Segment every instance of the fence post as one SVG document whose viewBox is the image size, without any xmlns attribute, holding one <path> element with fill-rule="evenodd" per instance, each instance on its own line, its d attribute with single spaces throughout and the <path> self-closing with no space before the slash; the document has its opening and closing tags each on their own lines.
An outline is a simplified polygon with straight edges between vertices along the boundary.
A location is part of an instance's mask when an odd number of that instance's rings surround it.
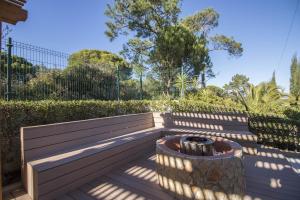
<svg viewBox="0 0 300 200">
<path fill-rule="evenodd" d="M 142 81 L 143 74 L 141 71 L 140 78 L 140 100 L 143 100 L 143 81 L 142 83 L 143 79 Z"/>
<path fill-rule="evenodd" d="M 7 46 L 8 50 L 7 57 L 7 89 L 6 93 L 7 97 L 7 101 L 11 100 L 11 92 L 12 94 L 11 88 L 11 84 L 12 78 L 11 80 L 12 72 L 11 66 L 12 64 L 12 39 L 10 38 L 8 38 Z"/>
<path fill-rule="evenodd" d="M 183 70 L 183 66 L 181 66 L 181 80 L 182 78 L 181 83 L 181 88 L 180 95 L 182 99 L 184 96 L 184 81 L 183 77 L 184 73 Z"/>
<path fill-rule="evenodd" d="M 120 98 L 120 76 L 119 69 L 119 65 L 117 65 L 117 99 L 119 102 Z"/>
</svg>

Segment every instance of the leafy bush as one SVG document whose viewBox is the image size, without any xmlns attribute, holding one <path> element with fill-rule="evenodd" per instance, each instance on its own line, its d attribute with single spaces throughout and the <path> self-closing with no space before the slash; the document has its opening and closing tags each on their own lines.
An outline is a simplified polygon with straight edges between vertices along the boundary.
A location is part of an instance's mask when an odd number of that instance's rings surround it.
<svg viewBox="0 0 300 200">
<path fill-rule="evenodd" d="M 230 98 L 224 96 L 226 95 L 222 94 L 222 89 L 217 87 L 208 86 L 207 88 L 203 89 L 200 90 L 195 93 L 190 93 L 186 98 L 189 100 L 196 102 L 200 101 L 206 104 L 208 104 L 212 106 L 216 106 L 216 105 L 220 107 L 237 108 L 238 110 L 242 110 L 243 108 L 242 104 L 240 104 L 234 101 Z"/>
<path fill-rule="evenodd" d="M 23 126 L 37 125 L 68 121 L 79 120 L 125 114 L 146 112 L 150 110 L 149 106 L 150 102 L 146 101 L 122 101 L 119 103 L 116 101 L 96 101 L 92 100 L 84 101 L 51 101 L 14 101 L 8 102 L 4 101 L 0 101 L 0 132 L 2 136 L 15 136 L 19 134 L 19 128 Z"/>
<path fill-rule="evenodd" d="M 172 99 L 165 97 L 167 98 L 155 101 L 151 101 L 150 105 L 151 111 L 166 112 L 180 112 L 201 113 L 245 113 L 245 111 L 241 109 L 237 108 L 227 107 L 219 105 L 215 105 L 200 101 L 186 100 L 185 99 L 181 100 L 170 100 Z"/>
<path fill-rule="evenodd" d="M 284 115 L 289 118 L 295 120 L 300 121 L 300 106 L 296 107 L 295 105 L 294 107 L 290 107 L 286 108 L 283 112 Z"/>
</svg>

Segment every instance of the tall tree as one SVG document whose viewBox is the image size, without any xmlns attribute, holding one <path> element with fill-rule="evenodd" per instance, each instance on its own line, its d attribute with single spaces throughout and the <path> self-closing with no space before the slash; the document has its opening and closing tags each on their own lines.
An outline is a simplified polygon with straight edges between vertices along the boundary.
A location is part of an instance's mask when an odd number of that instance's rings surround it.
<svg viewBox="0 0 300 200">
<path fill-rule="evenodd" d="M 290 93 L 293 98 L 295 98 L 296 104 L 299 100 L 300 96 L 300 61 L 299 63 L 296 55 L 294 55 L 292 59 L 292 61 L 290 69 L 291 74 L 290 75 Z"/>
<path fill-rule="evenodd" d="M 124 80 L 129 79 L 131 76 L 132 70 L 124 59 L 117 55 L 106 51 L 96 50 L 89 50 L 85 49 L 74 53 L 71 55 L 68 61 L 68 66 L 66 70 L 67 72 L 70 68 L 75 67 L 90 67 L 97 68 L 103 73 L 108 75 L 113 76 L 116 74 L 117 67 L 118 65 L 120 71 L 121 77 Z"/>
<path fill-rule="evenodd" d="M 275 71 L 273 71 L 272 77 L 270 83 L 272 85 L 276 87 L 277 87 L 276 76 Z"/>
<path fill-rule="evenodd" d="M 229 83 L 224 85 L 224 88 L 226 92 L 230 95 L 234 95 L 238 93 L 244 96 L 245 95 L 244 93 L 249 87 L 250 86 L 249 79 L 247 76 L 241 74 L 237 74 L 235 75 L 234 75 Z"/>
<path fill-rule="evenodd" d="M 128 41 L 126 45 L 123 45 L 123 50 L 121 51 L 121 55 L 122 55 L 127 59 L 130 61 L 130 65 L 131 65 L 133 69 L 135 74 L 139 77 L 140 89 L 140 99 L 143 99 L 143 78 L 147 69 L 147 57 L 149 56 L 149 52 L 148 49 L 151 48 L 152 44 L 150 41 L 146 40 L 141 40 L 138 38 L 133 38 Z"/>
<path fill-rule="evenodd" d="M 117 0 L 111 5 L 107 5 L 106 14 L 110 19 L 107 23 L 107 28 L 106 35 L 112 40 L 121 35 L 129 35 L 129 32 L 142 41 L 146 40 L 154 44 L 147 50 L 150 52 L 148 61 L 153 70 L 158 73 L 159 77 L 163 82 L 165 86 L 165 91 L 169 93 L 174 83 L 174 78 L 181 71 L 180 68 L 184 66 L 184 72 L 192 79 L 195 75 L 197 79 L 202 72 L 202 85 L 205 85 L 205 80 L 206 76 L 213 76 L 209 54 L 210 51 L 219 50 L 225 50 L 229 52 L 229 55 L 241 55 L 242 50 L 241 44 L 228 37 L 218 35 L 210 38 L 208 33 L 218 25 L 219 14 L 212 9 L 206 9 L 182 20 L 178 17 L 181 12 L 180 4 L 181 0 Z"/>
<path fill-rule="evenodd" d="M 195 34 L 198 38 L 197 42 L 199 47 L 200 45 L 203 50 L 201 51 L 195 51 L 194 54 L 196 62 L 193 63 L 195 71 L 196 71 L 195 75 L 201 76 L 201 83 L 202 87 L 205 87 L 206 80 L 206 76 L 209 77 L 214 77 L 211 68 L 212 68 L 212 64 L 208 53 L 211 51 L 222 50 L 227 51 L 230 56 L 238 57 L 242 55 L 243 49 L 241 43 L 235 41 L 233 37 L 229 37 L 222 35 L 217 35 L 209 37 L 209 33 L 218 26 L 219 14 L 215 10 L 211 8 L 206 9 L 202 10 L 191 16 L 184 18 L 181 23 Z"/>
</svg>

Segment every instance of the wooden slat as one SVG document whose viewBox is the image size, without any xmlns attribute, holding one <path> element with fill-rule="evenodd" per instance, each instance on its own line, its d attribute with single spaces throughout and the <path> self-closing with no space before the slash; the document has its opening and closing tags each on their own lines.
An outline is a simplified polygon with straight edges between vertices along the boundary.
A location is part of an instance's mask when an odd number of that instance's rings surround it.
<svg viewBox="0 0 300 200">
<path fill-rule="evenodd" d="M 100 172 L 106 171 L 104 173 L 107 177 L 102 176 L 80 186 L 80 188 L 76 189 L 95 199 L 107 199 L 116 197 L 125 200 L 135 199 L 135 197 L 145 199 L 155 196 L 156 197 L 151 199 L 164 200 L 168 197 L 163 197 L 159 198 L 160 188 L 155 186 L 151 187 L 152 184 L 158 180 L 151 179 L 155 170 L 155 165 L 154 156 L 147 157 L 144 152 L 140 154 L 144 157 L 142 159 L 126 164 L 127 160 L 120 160 L 122 167 L 112 168 L 110 169 L 116 169 L 113 171 L 104 169 Z M 278 163 L 286 164 L 285 160 L 281 156 L 273 157 L 259 155 L 257 156 L 245 156 L 244 162 L 246 175 L 246 191 L 243 200 L 294 200 L 299 199 L 300 189 L 299 191 L 300 180 L 299 175 L 295 174 L 292 170 L 279 171 L 275 170 L 269 175 L 262 176 L 261 169 L 254 166 L 259 161 Z M 273 188 L 268 184 L 271 178 L 276 178 L 277 176 L 280 180 L 281 187 Z M 275 154 L 282 154 L 282 152 L 276 149 L 259 148 L 260 153 L 264 151 Z M 284 177 L 288 179 L 292 178 L 298 181 L 291 184 L 283 180 Z M 250 167 L 254 169 L 254 171 L 249 172 Z M 95 178 L 99 173 L 94 173 Z M 150 197 L 149 196 L 150 190 L 152 196 Z M 108 177 L 117 177 L 114 179 Z M 156 188 L 158 192 L 154 193 Z M 290 169 L 287 165 L 286 169 Z M 73 191 L 69 193 L 75 193 Z M 51 199 L 51 196 L 47 196 Z M 149 191 L 146 192 L 147 188 Z M 68 198 L 67 200 L 72 200 Z"/>
<path fill-rule="evenodd" d="M 144 117 L 147 118 L 152 118 L 152 113 L 143 113 L 139 114 L 123 115 L 118 116 L 99 118 L 92 119 L 86 120 L 75 121 L 60 123 L 50 124 L 37 126 L 23 127 L 22 126 L 24 137 L 23 135 L 24 140 L 31 139 L 39 137 L 47 137 L 51 135 L 55 135 L 65 133 L 71 132 L 88 129 L 91 129 L 107 125 L 130 122 Z"/>
<path fill-rule="evenodd" d="M 17 6 L 21 8 L 23 5 L 24 7 L 24 3 L 18 0 L 4 0 L 7 1 L 9 3 L 10 3 Z"/>
<path fill-rule="evenodd" d="M 118 166 L 121 166 L 141 156 L 145 155 L 146 152 L 153 151 L 153 149 L 147 149 L 147 148 L 142 151 L 141 150 L 131 154 L 131 156 L 127 157 L 128 158 L 122 160 L 118 160 L 118 162 L 114 162 L 118 165 L 108 165 L 107 167 L 103 168 L 100 170 L 90 174 L 84 176 L 76 180 L 74 180 L 70 183 L 66 185 L 64 187 L 56 188 L 58 189 L 47 194 L 40 197 L 41 200 L 46 199 L 53 199 L 51 198 L 56 197 L 59 195 L 66 193 L 66 192 L 78 187 L 83 184 L 94 179 L 103 175 L 114 169 L 118 168 Z M 152 145 L 148 146 L 149 147 Z"/>
<path fill-rule="evenodd" d="M 63 143 L 56 144 L 48 146 L 43 146 L 45 147 L 29 150 L 24 152 L 26 157 L 27 161 L 29 161 L 43 157 L 46 155 L 49 155 L 61 152 L 63 150 L 68 150 L 68 148 L 77 146 L 79 148 L 85 145 L 89 146 L 89 143 L 97 141 L 101 141 L 101 139 L 108 139 L 106 138 L 112 136 L 116 137 L 128 134 L 128 133 L 133 132 L 133 133 L 138 131 L 141 130 L 149 129 L 150 126 L 151 128 L 152 123 L 150 124 L 142 124 L 138 126 L 125 129 L 118 131 L 110 135 L 109 134 L 103 135 L 98 135 L 92 138 L 86 138 L 79 140 L 73 140 Z"/>
<path fill-rule="evenodd" d="M 92 164 L 96 162 L 100 162 L 100 161 L 105 159 L 108 157 L 112 156 L 117 153 L 114 149 L 115 146 L 108 149 L 104 149 L 103 152 L 90 156 L 84 157 L 81 159 L 73 161 L 75 162 L 66 163 L 66 164 L 55 167 L 55 169 L 51 170 L 46 170 L 40 173 L 39 178 L 39 182 L 42 183 L 55 178 L 61 176 L 65 173 L 71 169 L 74 170 L 79 169 Z M 119 147 L 118 148 L 118 152 L 126 151 L 128 149 L 133 148 L 141 142 L 138 139 L 136 140 L 126 144 Z M 155 138 L 158 138 L 158 136 L 153 136 L 155 137 L 148 137 L 147 140 L 152 141 L 154 145 Z"/>
<path fill-rule="evenodd" d="M 112 199 L 116 200 L 117 199 L 122 200 L 127 199 L 125 200 L 148 199 L 154 199 L 148 195 L 144 193 L 133 187 L 130 187 L 124 184 L 111 179 L 107 177 L 103 177 L 99 182 L 96 182 L 91 186 L 86 185 L 81 189 L 96 199 L 100 199 L 104 200 L 108 199 Z"/>
<path fill-rule="evenodd" d="M 73 180 L 79 179 L 87 175 L 95 172 L 101 170 L 101 169 L 111 165 L 118 165 L 118 160 L 123 159 L 128 159 L 125 157 L 131 156 L 139 151 L 143 151 L 145 147 L 149 147 L 149 146 L 153 145 L 154 141 L 153 141 L 148 142 L 139 144 L 144 146 L 136 147 L 132 148 L 125 151 L 124 152 L 115 150 L 115 154 L 112 156 L 102 161 L 97 162 L 80 169 L 72 171 L 72 173 L 67 174 L 67 172 L 64 176 L 60 177 L 57 177 L 57 178 L 43 184 L 39 185 L 39 194 L 43 195 L 44 194 L 49 192 L 50 191 L 54 191 L 59 188 L 65 185 L 66 184 L 72 183 Z M 72 169 L 68 170 L 71 171 Z"/>
<path fill-rule="evenodd" d="M 69 197 L 70 196 L 75 200 L 95 200 L 95 199 L 86 194 L 80 190 L 76 190 L 74 191 L 69 193 Z"/>
<path fill-rule="evenodd" d="M 85 138 L 99 135 L 107 133 L 113 134 L 114 132 L 132 127 L 134 127 L 138 125 L 147 124 L 151 124 L 151 127 L 153 127 L 152 120 L 151 118 L 143 118 L 130 122 L 128 122 L 116 124 L 110 124 L 108 125 L 95 128 L 88 129 L 75 131 L 73 132 L 69 132 L 56 135 L 50 135 L 50 136 L 26 140 L 26 147 L 24 147 L 24 151 L 40 147 L 47 146 L 54 144 L 63 143 L 68 141 L 77 140 L 81 140 Z M 93 141 L 97 141 L 92 138 L 90 139 Z M 105 139 L 110 138 L 108 137 L 106 138 L 102 138 Z M 110 136 L 113 137 L 115 136 Z"/>
<path fill-rule="evenodd" d="M 27 11 L 22 9 L 22 8 L 16 5 L 17 4 L 10 3 L 6 1 L 0 1 L 0 11 L 1 9 L 0 16 L 0 21 L 7 22 L 5 23 L 15 24 L 19 21 L 25 21 L 27 18 Z"/>
<path fill-rule="evenodd" d="M 68 195 L 66 195 L 56 198 L 56 200 L 75 200 L 73 198 Z"/>
</svg>

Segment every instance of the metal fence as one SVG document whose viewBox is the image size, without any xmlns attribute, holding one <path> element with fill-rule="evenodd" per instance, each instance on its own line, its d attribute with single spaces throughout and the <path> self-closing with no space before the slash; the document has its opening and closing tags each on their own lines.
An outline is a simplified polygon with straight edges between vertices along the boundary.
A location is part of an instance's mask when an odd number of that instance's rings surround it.
<svg viewBox="0 0 300 200">
<path fill-rule="evenodd" d="M 116 100 L 120 98 L 126 100 L 139 98 L 139 91 L 134 89 L 134 87 L 127 87 L 126 76 L 123 71 L 119 69 L 119 66 L 110 66 L 111 71 L 104 70 L 106 66 L 99 64 L 82 63 L 75 66 L 70 66 L 68 62 L 70 57 L 68 54 L 39 47 L 14 41 L 9 38 L 6 40 L 2 40 L 2 44 L 0 60 L 0 98 L 10 100 L 32 100 L 55 99 L 73 100 L 76 99 L 89 99 Z"/>
</svg>

